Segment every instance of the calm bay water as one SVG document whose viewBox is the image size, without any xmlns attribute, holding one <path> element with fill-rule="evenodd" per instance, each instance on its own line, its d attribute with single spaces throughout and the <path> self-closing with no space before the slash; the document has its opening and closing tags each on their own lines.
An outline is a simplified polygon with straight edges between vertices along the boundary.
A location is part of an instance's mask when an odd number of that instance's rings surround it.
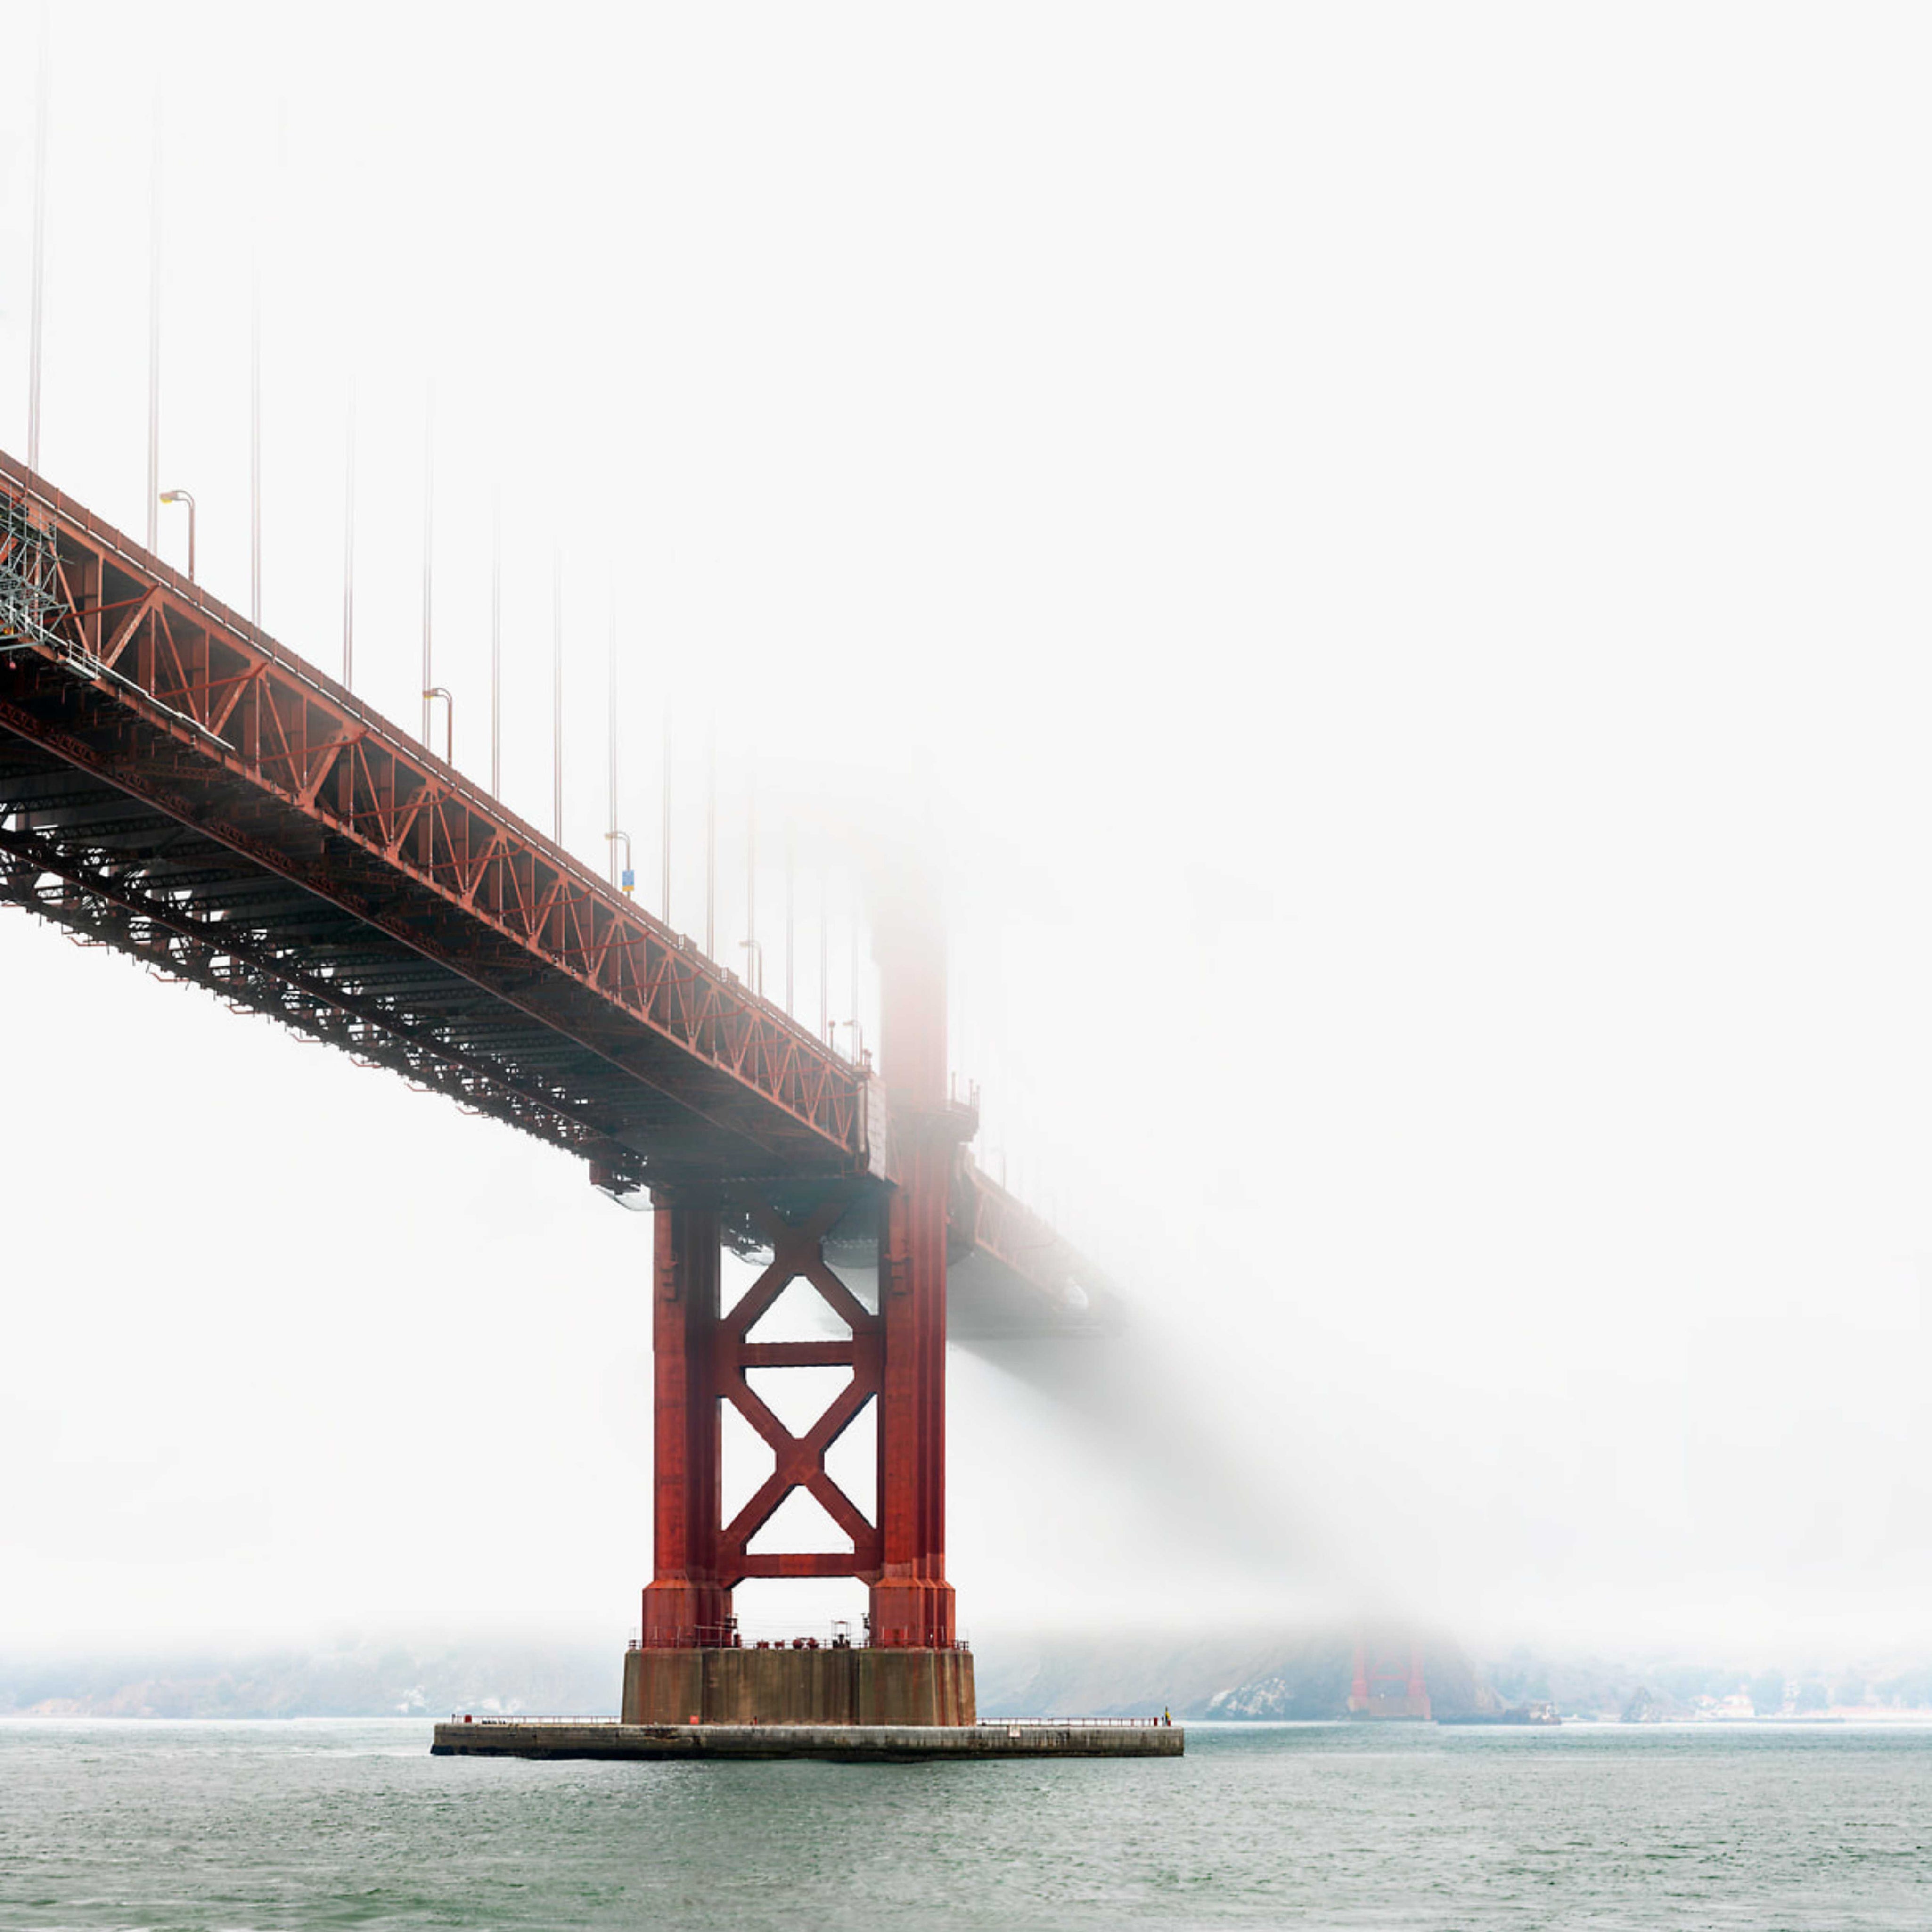
<svg viewBox="0 0 1932 1932">
<path fill-rule="evenodd" d="M 0 1722 L 0 1927 L 37 1928 L 1367 1928 L 1484 1932 L 1488 1928 L 1751 1928 L 1753 1932 L 1932 1928 L 1932 1731 L 1571 1726 L 1546 1733 L 1335 1726 L 1192 1727 L 1180 1762 L 881 1766 L 530 1764 L 429 1758 L 428 1725 L 400 1720 L 278 1724 Z"/>
</svg>

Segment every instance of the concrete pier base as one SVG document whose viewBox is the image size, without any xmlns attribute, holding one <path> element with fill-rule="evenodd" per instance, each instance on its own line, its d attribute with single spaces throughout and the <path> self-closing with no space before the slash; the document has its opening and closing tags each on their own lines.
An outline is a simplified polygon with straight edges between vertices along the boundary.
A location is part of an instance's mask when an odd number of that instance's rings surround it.
<svg viewBox="0 0 1932 1932">
<path fill-rule="evenodd" d="M 824 1647 L 817 1648 L 632 1648 L 626 1653 L 621 1720 L 626 1725 L 727 1725 L 970 1726 L 976 1718 L 972 1654 L 961 1649 Z"/>
<path fill-rule="evenodd" d="M 431 1754 L 540 1759 L 650 1760 L 806 1758 L 854 1762 L 1067 1757 L 1178 1757 L 1184 1753 L 1184 1731 L 1179 1726 L 1150 1724 L 904 1725 L 632 1724 L 603 1720 L 490 1719 L 437 1724 Z"/>
</svg>

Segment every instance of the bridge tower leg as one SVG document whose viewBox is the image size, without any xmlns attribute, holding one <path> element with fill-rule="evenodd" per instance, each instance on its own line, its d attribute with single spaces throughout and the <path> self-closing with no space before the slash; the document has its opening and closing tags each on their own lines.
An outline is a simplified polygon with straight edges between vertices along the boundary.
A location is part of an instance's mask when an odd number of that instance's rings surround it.
<svg viewBox="0 0 1932 1932">
<path fill-rule="evenodd" d="M 946 1577 L 944 1502 L 945 1454 L 946 1252 L 949 1183 L 954 1143 L 940 1118 L 897 1122 L 898 1185 L 886 1200 L 880 1232 L 879 1281 L 883 1335 L 882 1389 L 878 1436 L 882 1573 L 870 1591 L 872 1641 L 882 1647 L 946 1648 L 956 1641 L 954 1592 Z"/>
<path fill-rule="evenodd" d="M 654 1423 L 654 1574 L 644 1594 L 642 1644 L 646 1649 L 689 1648 L 728 1641 L 731 1594 L 718 1574 L 722 1437 L 714 1346 L 720 1312 L 720 1216 L 716 1207 L 660 1202 L 655 1210 L 653 1286 Z"/>
<path fill-rule="evenodd" d="M 935 910 L 915 886 L 890 901 L 877 926 L 880 983 L 881 1060 L 892 1126 L 897 1184 L 885 1201 L 878 1274 L 884 1350 L 878 1444 L 882 1572 L 870 1592 L 872 1641 L 880 1646 L 944 1649 L 956 1642 L 954 1592 L 945 1575 L 945 1484 L 946 1256 L 950 1178 L 960 1131 L 947 1101 L 946 988 L 944 932 Z"/>
</svg>

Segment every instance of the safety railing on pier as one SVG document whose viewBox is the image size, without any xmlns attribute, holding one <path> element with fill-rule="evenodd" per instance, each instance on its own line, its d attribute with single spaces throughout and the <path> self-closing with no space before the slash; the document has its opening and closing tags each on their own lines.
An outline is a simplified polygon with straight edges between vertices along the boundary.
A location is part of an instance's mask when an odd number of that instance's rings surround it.
<svg viewBox="0 0 1932 1932">
<path fill-rule="evenodd" d="M 616 1726 L 622 1721 L 618 1716 L 511 1713 L 488 1715 L 452 1712 L 449 1721 L 479 1726 L 502 1725 L 566 1724 L 574 1726 Z"/>
<path fill-rule="evenodd" d="M 1112 1727 L 1139 1728 L 1172 1728 L 1171 1719 L 1159 1717 L 1114 1717 L 988 1718 L 982 1721 L 992 1726 L 1003 1726 L 1010 1730 Z"/>
</svg>

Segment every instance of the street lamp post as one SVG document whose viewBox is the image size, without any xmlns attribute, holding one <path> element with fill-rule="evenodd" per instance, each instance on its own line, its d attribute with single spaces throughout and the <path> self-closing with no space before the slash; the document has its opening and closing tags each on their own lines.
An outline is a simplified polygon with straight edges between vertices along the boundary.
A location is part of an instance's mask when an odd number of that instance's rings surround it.
<svg viewBox="0 0 1932 1932">
<path fill-rule="evenodd" d="M 604 834 L 605 840 L 611 847 L 611 856 L 614 866 L 617 842 L 622 844 L 622 862 L 614 881 L 627 897 L 634 894 L 635 874 L 633 864 L 631 836 L 626 831 L 614 829 Z"/>
<path fill-rule="evenodd" d="M 436 685 L 424 689 L 422 697 L 426 721 L 430 712 L 434 699 L 440 698 L 444 700 L 446 709 L 446 764 L 453 766 L 453 726 L 454 705 L 453 695 L 448 688 Z"/>
<path fill-rule="evenodd" d="M 188 512 L 188 578 L 191 584 L 196 580 L 196 507 L 194 496 L 186 490 L 171 490 L 160 493 L 158 501 L 164 505 L 184 504 Z"/>
</svg>

